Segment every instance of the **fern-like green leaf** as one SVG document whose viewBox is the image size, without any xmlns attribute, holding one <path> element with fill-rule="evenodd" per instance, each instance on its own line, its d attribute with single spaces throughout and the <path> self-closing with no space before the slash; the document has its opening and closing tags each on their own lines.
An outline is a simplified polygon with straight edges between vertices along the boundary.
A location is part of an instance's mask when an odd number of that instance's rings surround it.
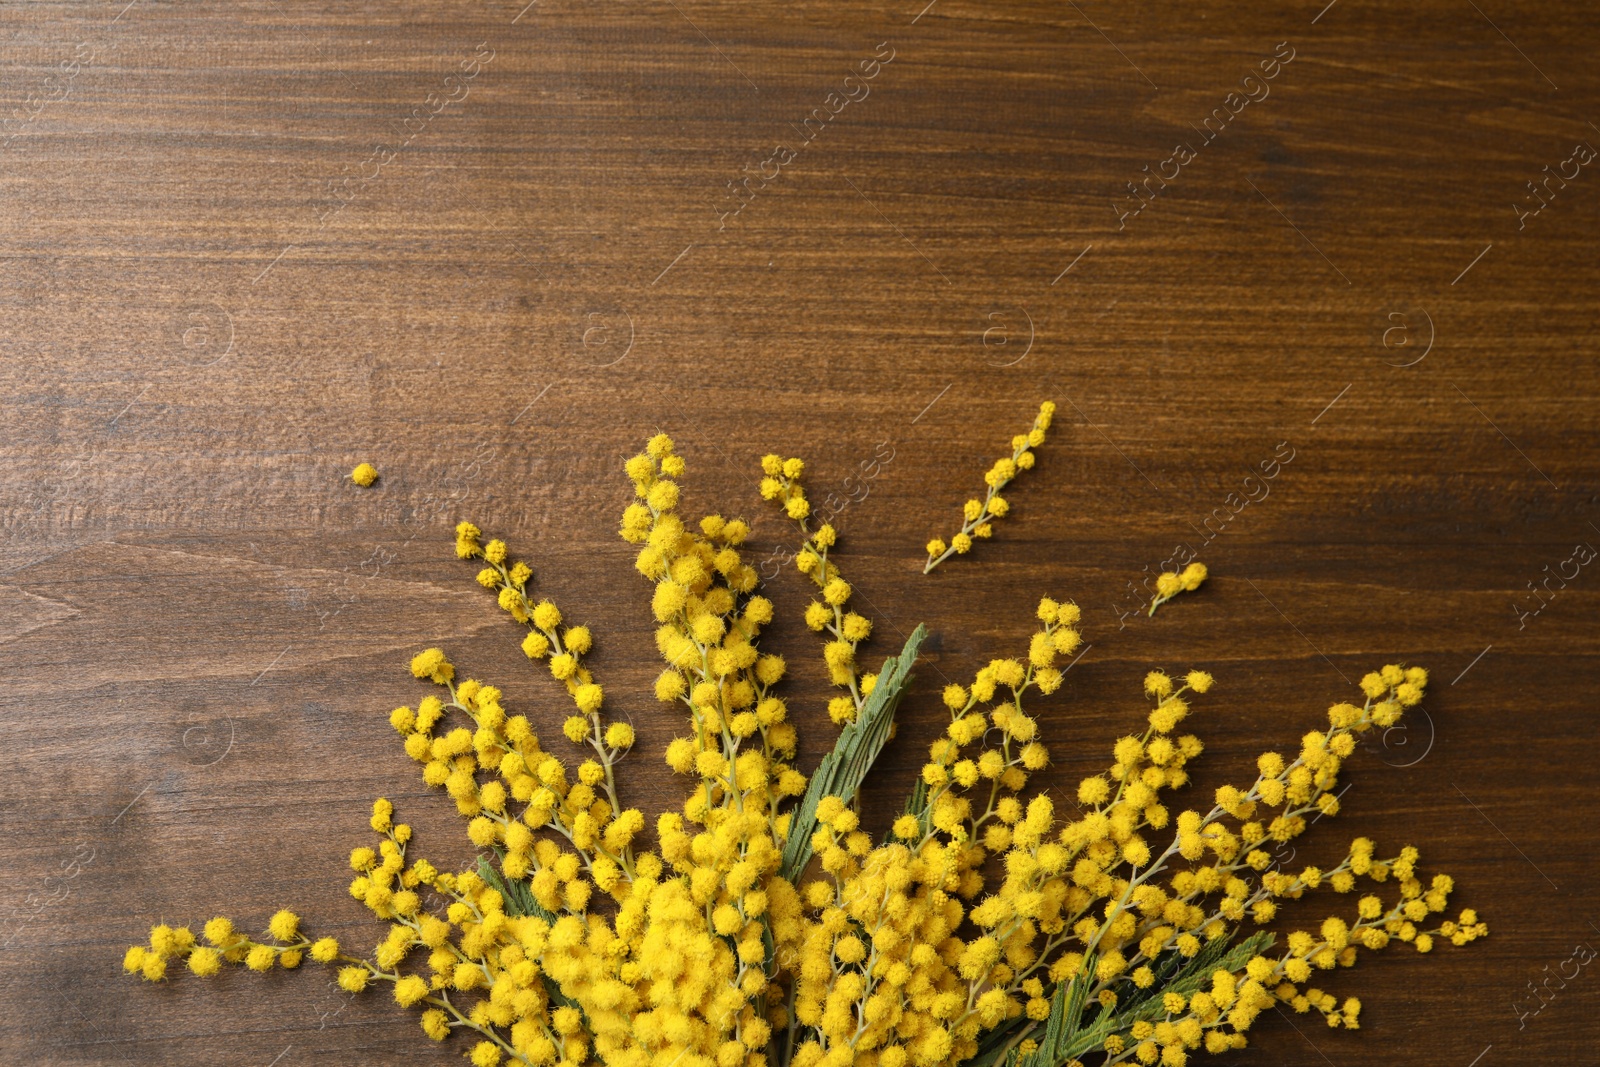
<svg viewBox="0 0 1600 1067">
<path fill-rule="evenodd" d="M 1067 983 L 1058 983 L 1052 998 L 1052 1007 L 1037 1049 L 1031 1056 L 1018 1058 L 1018 1067 L 1057 1067 L 1102 1046 L 1109 1035 L 1123 1032 L 1140 1020 L 1154 1022 L 1166 1015 L 1162 995 L 1172 991 L 1188 997 L 1210 983 L 1213 973 L 1220 969 L 1236 971 L 1273 944 L 1273 934 L 1261 931 L 1239 942 L 1223 938 L 1207 943 L 1192 959 L 1172 951 L 1154 964 L 1158 978 L 1148 991 L 1133 991 L 1136 998 L 1119 1004 L 1116 1010 L 1100 1009 L 1092 1019 L 1085 1019 L 1094 960 L 1086 960 L 1078 977 Z"/>
<path fill-rule="evenodd" d="M 910 671 L 927 630 L 919 623 L 899 655 L 886 660 L 857 719 L 842 730 L 834 748 L 822 761 L 812 776 L 807 790 L 791 816 L 779 875 L 792 883 L 797 882 L 812 855 L 811 838 L 816 828 L 816 807 L 824 796 L 836 796 L 848 803 L 853 797 L 888 738 L 895 711 L 911 676 Z"/>
</svg>

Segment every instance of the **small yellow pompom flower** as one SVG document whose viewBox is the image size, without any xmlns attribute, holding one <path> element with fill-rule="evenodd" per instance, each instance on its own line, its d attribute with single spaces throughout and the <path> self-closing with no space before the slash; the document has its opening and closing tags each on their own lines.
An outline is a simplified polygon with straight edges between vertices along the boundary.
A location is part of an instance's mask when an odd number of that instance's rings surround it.
<svg viewBox="0 0 1600 1067">
<path fill-rule="evenodd" d="M 580 656 L 585 654 L 591 649 L 593 640 L 591 631 L 585 626 L 572 626 L 563 632 L 563 640 L 568 651 Z"/>
<path fill-rule="evenodd" d="M 196 976 L 207 977 L 217 974 L 221 967 L 221 955 L 216 949 L 204 947 L 193 949 L 187 961 L 190 969 Z"/>
<path fill-rule="evenodd" d="M 595 684 L 580 684 L 573 695 L 575 702 L 580 710 L 587 714 L 592 714 L 598 711 L 602 705 L 603 699 L 602 687 Z"/>
<path fill-rule="evenodd" d="M 184 946 L 178 932 L 163 923 L 152 927 L 150 939 L 150 953 L 161 958 L 165 958 L 182 953 Z"/>
<path fill-rule="evenodd" d="M 683 696 L 687 687 L 682 675 L 678 670 L 670 668 L 659 674 L 655 684 L 655 693 L 658 700 L 665 702 L 672 702 Z"/>
<path fill-rule="evenodd" d="M 377 479 L 380 473 L 371 464 L 364 462 L 354 468 L 350 475 L 351 480 L 360 487 L 370 487 Z"/>
<path fill-rule="evenodd" d="M 679 497 L 679 489 L 677 483 L 663 479 L 651 486 L 646 495 L 646 500 L 650 507 L 658 512 L 672 510 L 676 507 Z"/>
<path fill-rule="evenodd" d="M 666 761 L 671 768 L 678 773 L 688 774 L 695 766 L 696 754 L 693 743 L 687 739 L 679 738 L 669 743 L 665 756 Z"/>
<path fill-rule="evenodd" d="M 449 1017 L 440 1009 L 430 1009 L 422 1014 L 420 1021 L 421 1026 L 425 1034 L 434 1041 L 442 1041 L 449 1035 Z"/>
<path fill-rule="evenodd" d="M 292 911 L 284 909 L 274 914 L 269 923 L 269 930 L 274 938 L 282 942 L 290 942 L 294 940 L 298 931 L 299 917 Z"/>
<path fill-rule="evenodd" d="M 414 676 L 420 679 L 426 678 L 437 684 L 444 684 L 454 678 L 454 669 L 440 648 L 429 648 L 413 657 L 410 668 Z"/>
<path fill-rule="evenodd" d="M 150 942 L 152 953 L 164 958 L 176 955 L 181 952 L 183 947 L 182 940 L 177 930 L 165 924 L 159 924 L 152 927 Z"/>
<path fill-rule="evenodd" d="M 321 963 L 331 963 L 339 956 L 339 945 L 336 939 L 329 937 L 325 937 L 314 942 L 311 948 L 311 955 L 314 960 Z"/>
<path fill-rule="evenodd" d="M 394 999 L 403 1007 L 409 1007 L 426 997 L 429 991 L 427 983 L 421 978 L 413 975 L 402 978 L 396 982 L 393 991 Z"/>
<path fill-rule="evenodd" d="M 224 947 L 234 938 L 234 925 L 227 917 L 217 917 L 205 923 L 204 932 L 206 939 L 216 946 Z"/>
</svg>

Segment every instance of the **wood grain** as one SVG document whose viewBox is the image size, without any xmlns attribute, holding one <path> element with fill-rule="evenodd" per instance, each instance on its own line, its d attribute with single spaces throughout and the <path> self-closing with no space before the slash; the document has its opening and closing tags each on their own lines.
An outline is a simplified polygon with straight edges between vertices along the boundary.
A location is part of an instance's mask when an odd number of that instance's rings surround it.
<svg viewBox="0 0 1600 1067">
<path fill-rule="evenodd" d="M 807 457 L 814 497 L 844 496 L 842 564 L 872 608 L 881 656 L 920 620 L 936 632 L 896 740 L 867 788 L 870 811 L 895 805 L 937 723 L 937 686 L 1022 643 L 1038 593 L 1077 599 L 1090 643 L 1045 717 L 1058 788 L 1097 768 L 1141 712 L 1138 678 L 1150 665 L 1213 670 L 1196 794 L 1241 775 L 1263 745 L 1291 746 L 1364 670 L 1398 659 L 1434 672 L 1426 719 L 1353 765 L 1345 812 L 1307 837 L 1303 855 L 1325 861 L 1356 833 L 1418 845 L 1494 930 L 1465 951 L 1384 952 L 1329 983 L 1366 1001 L 1362 1033 L 1329 1032 L 1300 1017 L 1263 1019 L 1237 1064 L 1338 1065 L 1380 1058 L 1430 1067 L 1595 1062 L 1600 976 L 1553 978 L 1580 943 L 1598 944 L 1594 673 L 1599 576 L 1586 569 L 1540 601 L 1529 590 L 1600 533 L 1595 286 L 1600 176 L 1568 160 L 1593 143 L 1600 17 L 1584 3 L 1257 4 L 911 3 L 740 5 L 704 0 L 617 6 L 490 0 L 375 5 L 94 0 L 0 8 L 0 411 L 0 656 L 11 769 L 0 782 L 1 1060 L 12 1064 L 453 1063 L 380 998 L 344 998 L 319 971 L 141 985 L 118 975 L 120 953 L 155 921 L 260 920 L 287 903 L 344 939 L 377 937 L 341 886 L 372 795 L 392 796 L 430 854 L 465 862 L 462 828 L 402 755 L 383 713 L 419 694 L 403 665 L 414 649 L 440 643 L 553 734 L 562 706 L 450 549 L 450 525 L 469 516 L 532 558 L 541 589 L 598 632 L 594 667 L 642 737 L 625 788 L 652 811 L 679 791 L 655 753 L 677 728 L 650 697 L 648 595 L 614 529 L 627 493 L 618 462 L 648 433 L 670 431 L 690 459 L 689 506 L 751 516 L 760 559 L 788 537 L 754 492 L 757 458 L 769 449 Z M 991 544 L 922 578 L 919 545 L 950 527 L 986 465 L 1046 396 L 1061 404 L 1056 431 Z M 831 742 L 800 579 L 769 569 L 809 761 Z M 1186 543 L 1215 577 L 1150 620 L 1126 615 L 1128 589 Z M 1237 509 L 1243 479 L 1282 444 L 1293 452 L 1264 499 Z M 1192 155 L 1135 216 L 1127 184 L 1163 170 L 1181 142 Z M 1294 53 L 1259 90 L 1241 81 L 1283 47 Z M 365 459 L 383 472 L 365 492 L 343 477 Z"/>
</svg>

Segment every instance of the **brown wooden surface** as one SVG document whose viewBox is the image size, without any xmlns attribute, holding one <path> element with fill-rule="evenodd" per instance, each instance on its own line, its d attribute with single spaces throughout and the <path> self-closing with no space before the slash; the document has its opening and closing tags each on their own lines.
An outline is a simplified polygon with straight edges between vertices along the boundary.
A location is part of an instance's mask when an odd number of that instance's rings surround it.
<svg viewBox="0 0 1600 1067">
<path fill-rule="evenodd" d="M 436 642 L 554 735 L 564 706 L 450 548 L 450 525 L 469 516 L 533 559 L 540 588 L 598 633 L 594 667 L 643 740 L 624 767 L 627 792 L 654 812 L 679 794 L 656 754 L 676 728 L 649 695 L 648 593 L 614 527 L 627 493 L 619 462 L 650 432 L 671 431 L 690 460 L 689 505 L 752 517 L 761 559 L 789 536 L 755 494 L 756 459 L 769 449 L 806 457 L 816 499 L 886 454 L 840 519 L 845 567 L 877 619 L 876 658 L 921 620 L 938 633 L 868 802 L 876 814 L 897 803 L 938 718 L 937 686 L 1023 644 L 1038 593 L 1077 599 L 1090 646 L 1044 715 L 1059 788 L 1107 762 L 1110 742 L 1143 714 L 1137 679 L 1148 666 L 1212 669 L 1219 685 L 1199 706 L 1198 796 L 1244 773 L 1262 746 L 1290 747 L 1365 670 L 1399 659 L 1433 671 L 1426 720 L 1351 765 L 1345 815 L 1314 827 L 1300 855 L 1326 862 L 1356 833 L 1418 844 L 1494 931 L 1468 950 L 1382 952 L 1329 984 L 1366 1002 L 1360 1034 L 1266 1017 L 1234 1064 L 1596 1063 L 1600 975 L 1564 961 L 1600 940 L 1596 902 L 1596 570 L 1586 567 L 1535 616 L 1528 587 L 1600 537 L 1593 350 L 1600 177 L 1592 163 L 1518 229 L 1528 182 L 1599 140 L 1598 19 L 1583 3 L 1109 4 L 1105 3 L 585 4 L 499 0 L 379 5 L 91 0 L 0 9 L 0 134 L 1 706 L 9 759 L 0 787 L 0 1063 L 256 1065 L 454 1061 L 379 997 L 344 998 L 321 970 L 144 985 L 119 976 L 120 953 L 155 921 L 200 921 L 220 910 L 253 925 L 288 903 L 322 930 L 361 941 L 377 928 L 342 888 L 372 795 L 392 796 L 429 855 L 464 862 L 463 828 L 404 757 L 384 713 L 419 696 L 405 658 Z M 1061 404 L 1056 430 L 992 544 L 923 578 L 919 545 L 950 526 L 987 465 L 1045 396 Z M 1129 584 L 1170 556 L 1283 441 L 1294 461 L 1200 553 L 1215 578 L 1150 621 L 1117 616 Z M 1114 205 L 1282 42 L 1296 58 L 1123 229 Z M 770 644 L 789 655 L 809 762 L 831 742 L 802 580 L 788 567 L 767 584 L 781 611 Z M 725 184 L 757 170 L 883 41 L 895 58 L 734 217 Z M 344 477 L 362 459 L 384 474 L 367 492 Z"/>
</svg>

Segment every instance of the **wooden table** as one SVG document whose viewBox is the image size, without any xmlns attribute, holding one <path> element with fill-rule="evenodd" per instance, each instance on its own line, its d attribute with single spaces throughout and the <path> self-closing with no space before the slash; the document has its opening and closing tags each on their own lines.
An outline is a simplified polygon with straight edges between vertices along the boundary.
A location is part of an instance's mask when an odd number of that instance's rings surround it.
<svg viewBox="0 0 1600 1067">
<path fill-rule="evenodd" d="M 1043 717 L 1058 790 L 1109 762 L 1109 744 L 1143 715 L 1142 672 L 1203 666 L 1219 680 L 1194 717 L 1209 752 L 1195 768 L 1195 797 L 1243 776 L 1262 747 L 1290 748 L 1364 672 L 1396 659 L 1434 672 L 1424 715 L 1352 764 L 1344 813 L 1313 828 L 1300 857 L 1330 863 L 1356 833 L 1418 846 L 1494 931 L 1468 949 L 1386 950 L 1328 984 L 1364 998 L 1363 1033 L 1330 1032 L 1309 1016 L 1263 1019 L 1237 1064 L 1339 1065 L 1377 1060 L 1443 1067 L 1596 1062 L 1600 977 L 1573 962 L 1597 945 L 1595 617 L 1600 574 L 1573 561 L 1599 537 L 1595 359 L 1599 19 L 1582 3 L 1155 5 L 972 2 L 588 5 L 500 0 L 403 5 L 86 1 L 4 9 L 0 335 L 3 715 L 11 761 L 2 783 L 0 1060 L 12 1064 L 454 1063 L 380 997 L 345 998 L 322 970 L 143 985 L 118 974 L 121 953 L 156 921 L 198 922 L 221 910 L 252 926 L 289 904 L 324 931 L 363 943 L 378 929 L 342 888 L 374 794 L 393 797 L 427 853 L 461 864 L 471 855 L 458 819 L 421 784 L 384 715 L 421 695 L 406 658 L 439 643 L 554 736 L 564 705 L 451 549 L 450 526 L 469 516 L 534 561 L 539 588 L 598 633 L 593 666 L 642 738 L 625 789 L 653 812 L 679 795 L 657 753 L 678 725 L 653 699 L 648 594 L 616 532 L 624 456 L 664 429 L 690 459 L 690 506 L 749 516 L 780 615 L 769 644 L 790 657 L 808 767 L 831 742 L 817 648 L 799 620 L 807 583 L 775 558 L 790 531 L 754 492 L 764 451 L 805 456 L 815 499 L 840 503 L 841 562 L 874 614 L 878 658 L 921 620 L 937 633 L 866 806 L 880 827 L 938 727 L 937 686 L 1023 644 L 1038 594 L 1076 599 L 1090 644 Z M 920 557 L 1044 397 L 1061 405 L 1055 431 L 991 543 L 923 578 Z M 1146 620 L 1132 593 L 1180 545 L 1198 553 L 1215 577 Z M 346 477 L 364 459 L 383 473 L 368 491 Z"/>
</svg>

